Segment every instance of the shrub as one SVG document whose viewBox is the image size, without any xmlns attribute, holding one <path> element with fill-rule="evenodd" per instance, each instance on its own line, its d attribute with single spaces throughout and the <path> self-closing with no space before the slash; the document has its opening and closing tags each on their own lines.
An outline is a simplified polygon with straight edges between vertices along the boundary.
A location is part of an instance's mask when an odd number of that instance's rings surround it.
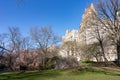
<svg viewBox="0 0 120 80">
<path fill-rule="evenodd" d="M 67 57 L 65 58 L 60 58 L 57 62 L 55 66 L 56 69 L 61 69 L 74 68 L 79 66 L 79 63 L 76 58 L 72 57 Z"/>
<path fill-rule="evenodd" d="M 45 67 L 45 69 L 54 69 L 55 67 L 56 62 L 60 59 L 59 58 L 58 56 L 55 56 L 51 58 L 46 58 Z"/>
<path fill-rule="evenodd" d="M 27 70 L 27 66 L 25 65 L 20 65 L 20 71 L 21 71 L 25 72 Z"/>
</svg>

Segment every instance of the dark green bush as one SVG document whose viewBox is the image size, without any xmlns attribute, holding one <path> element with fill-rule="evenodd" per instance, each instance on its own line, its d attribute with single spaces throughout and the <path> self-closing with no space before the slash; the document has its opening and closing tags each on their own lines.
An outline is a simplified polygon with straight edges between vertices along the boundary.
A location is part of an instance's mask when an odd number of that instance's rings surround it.
<svg viewBox="0 0 120 80">
<path fill-rule="evenodd" d="M 0 69 L 5 69 L 6 68 L 5 64 L 0 64 Z"/>
</svg>

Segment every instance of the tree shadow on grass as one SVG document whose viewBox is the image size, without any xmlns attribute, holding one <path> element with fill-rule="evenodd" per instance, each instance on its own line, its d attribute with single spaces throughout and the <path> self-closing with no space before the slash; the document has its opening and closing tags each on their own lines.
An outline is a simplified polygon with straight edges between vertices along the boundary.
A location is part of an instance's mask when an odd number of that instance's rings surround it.
<svg viewBox="0 0 120 80">
<path fill-rule="evenodd" d="M 112 76 L 120 76 L 120 71 L 112 70 L 100 69 L 89 68 L 86 68 L 82 69 L 78 69 L 77 75 L 78 74 L 83 74 L 87 72 L 96 73 L 98 73 Z"/>
<path fill-rule="evenodd" d="M 32 78 L 49 78 L 59 76 L 62 74 L 58 71 L 52 70 L 54 71 L 50 70 L 47 70 L 49 71 L 45 71 L 37 72 L 39 71 L 33 72 L 25 72 L 21 73 L 20 71 L 20 73 L 12 74 L 1 74 L 0 76 L 0 80 L 35 80 Z"/>
</svg>

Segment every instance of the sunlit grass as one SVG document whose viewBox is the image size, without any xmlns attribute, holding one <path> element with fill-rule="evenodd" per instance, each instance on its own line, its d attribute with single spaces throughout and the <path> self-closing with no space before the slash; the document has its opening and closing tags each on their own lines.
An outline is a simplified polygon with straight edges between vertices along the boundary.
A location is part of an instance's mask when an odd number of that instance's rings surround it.
<svg viewBox="0 0 120 80">
<path fill-rule="evenodd" d="M 110 70 L 98 69 L 100 68 L 96 69 L 90 69 L 92 68 L 88 69 L 90 68 L 86 69 L 77 69 L 61 70 L 50 70 L 42 71 L 38 72 L 40 71 L 28 72 L 23 73 L 17 72 L 12 72 L 0 73 L 0 80 L 119 80 L 120 78 L 120 70 Z"/>
</svg>

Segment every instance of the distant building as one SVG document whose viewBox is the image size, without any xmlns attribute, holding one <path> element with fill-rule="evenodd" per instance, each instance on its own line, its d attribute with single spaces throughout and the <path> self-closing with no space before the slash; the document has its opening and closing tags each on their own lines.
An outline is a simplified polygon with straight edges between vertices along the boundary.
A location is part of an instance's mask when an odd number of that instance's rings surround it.
<svg viewBox="0 0 120 80">
<path fill-rule="evenodd" d="M 78 37 L 79 33 L 78 30 L 66 30 L 66 34 L 62 37 L 62 43 L 66 42 L 67 41 L 78 41 Z"/>
<path fill-rule="evenodd" d="M 93 4 L 91 4 L 85 11 L 85 12 L 82 17 L 82 22 L 79 29 L 79 39 L 80 43 L 89 44 L 93 44 L 98 42 L 98 39 L 105 39 L 106 37 L 106 36 L 110 35 L 106 32 L 105 28 L 106 29 L 103 24 L 100 24 L 102 23 L 98 21 L 98 15 L 96 10 L 95 9 Z M 104 55 L 106 56 L 106 57 L 109 61 L 117 59 L 116 58 L 116 54 L 115 56 L 116 51 L 115 50 L 115 46 L 113 45 L 107 45 L 106 43 L 106 47 L 103 49 L 105 49 L 105 53 L 108 53 Z M 105 22 L 107 22 L 110 20 L 106 19 L 101 19 Z"/>
<path fill-rule="evenodd" d="M 78 42 L 79 38 L 77 37 L 79 37 L 79 33 L 78 30 L 73 30 L 75 29 L 71 30 L 66 30 L 66 34 L 62 37 L 62 47 L 65 47 L 61 49 L 60 52 L 59 52 L 62 57 L 66 57 L 70 56 L 77 57 L 75 58 L 79 61 L 80 60 L 79 56 L 75 50 L 76 48 L 75 44 L 76 45 L 75 43 Z"/>
<path fill-rule="evenodd" d="M 99 36 L 102 38 L 104 38 L 108 35 L 106 31 L 105 32 L 105 28 L 98 20 L 98 15 L 96 10 L 95 9 L 93 4 L 92 4 L 87 8 L 86 8 L 84 13 L 82 17 L 82 20 L 79 30 L 73 30 L 69 31 L 71 30 L 66 30 L 66 32 L 65 36 L 62 37 L 62 42 L 63 44 L 68 41 L 76 41 L 80 43 L 81 44 L 92 44 L 98 42 L 97 37 L 99 32 Z M 114 45 L 110 45 L 105 48 L 105 53 L 107 53 L 106 55 L 107 59 L 111 61 L 111 60 L 115 60 L 116 59 L 116 55 L 112 53 L 114 53 L 117 51 L 115 51 L 115 47 Z M 66 55 L 67 57 L 67 51 L 63 50 L 62 55 L 63 56 L 65 56 Z M 104 21 L 105 22 L 109 21 L 107 19 L 103 19 Z M 81 56 L 80 55 L 75 57 L 77 57 L 78 58 L 79 56 L 79 60 Z M 119 19 L 119 13 L 117 13 L 118 17 Z"/>
</svg>

